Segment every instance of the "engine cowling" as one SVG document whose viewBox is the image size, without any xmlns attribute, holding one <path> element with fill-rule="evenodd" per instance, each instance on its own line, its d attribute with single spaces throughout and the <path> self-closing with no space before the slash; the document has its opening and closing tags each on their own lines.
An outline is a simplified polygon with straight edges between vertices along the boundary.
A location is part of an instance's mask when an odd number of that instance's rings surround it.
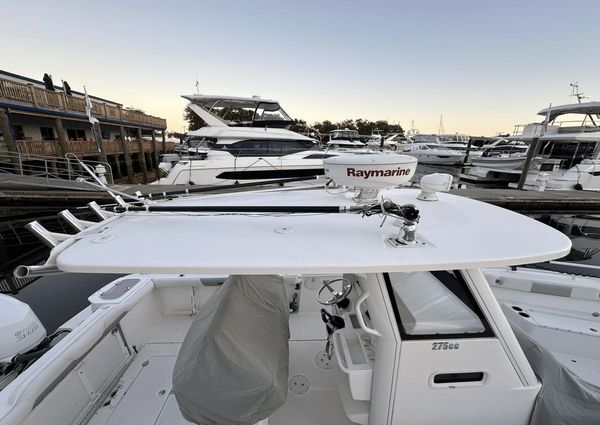
<svg viewBox="0 0 600 425">
<path fill-rule="evenodd" d="M 30 306 L 22 302 L 11 296 L 0 294 L 0 340 L 3 342 L 0 345 L 0 361 L 9 360 L 16 355 L 26 352 L 35 347 L 46 337 L 46 330 Z"/>
</svg>

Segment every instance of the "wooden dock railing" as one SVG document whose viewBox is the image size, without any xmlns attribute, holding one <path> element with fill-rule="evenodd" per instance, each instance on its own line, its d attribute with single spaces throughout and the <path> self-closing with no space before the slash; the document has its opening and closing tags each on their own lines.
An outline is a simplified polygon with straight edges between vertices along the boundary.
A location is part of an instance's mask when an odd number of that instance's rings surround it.
<svg viewBox="0 0 600 425">
<path fill-rule="evenodd" d="M 25 155 L 37 155 L 51 157 L 61 157 L 61 152 L 59 140 L 16 140 L 18 152 Z M 67 141 L 67 151 L 78 156 L 98 156 L 98 148 L 95 141 Z M 122 145 L 120 141 L 116 140 L 106 140 L 105 145 L 106 155 L 117 155 L 123 153 Z M 174 151 L 175 144 L 171 142 L 165 142 L 166 150 L 163 151 L 163 142 L 157 139 L 156 145 L 159 153 Z M 125 140 L 129 153 L 139 153 L 140 149 L 138 140 Z M 142 147 L 145 152 L 153 152 L 152 141 L 142 140 Z M 6 151 L 8 150 L 4 141 L 0 140 L 0 151 Z"/>
<path fill-rule="evenodd" d="M 85 102 L 84 98 L 67 95 L 62 92 L 52 91 L 40 88 L 33 85 L 17 82 L 0 77 L 0 98 L 21 102 L 36 108 L 81 114 L 85 114 Z M 161 118 L 145 114 L 139 111 L 117 107 L 96 101 L 92 101 L 92 114 L 97 118 L 105 118 L 125 123 L 142 124 L 151 126 L 160 129 L 166 129 L 166 120 Z"/>
</svg>

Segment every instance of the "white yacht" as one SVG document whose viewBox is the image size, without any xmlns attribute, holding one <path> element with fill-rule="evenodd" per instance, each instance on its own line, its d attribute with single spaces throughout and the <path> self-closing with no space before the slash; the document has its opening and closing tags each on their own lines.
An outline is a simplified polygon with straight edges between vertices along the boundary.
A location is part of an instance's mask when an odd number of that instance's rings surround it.
<svg viewBox="0 0 600 425">
<path fill-rule="evenodd" d="M 405 144 L 406 138 L 404 134 L 402 133 L 394 133 L 387 135 L 384 139 L 384 146 L 386 146 L 391 150 L 397 150 Z"/>
<path fill-rule="evenodd" d="M 395 133 L 387 135 L 383 135 L 380 130 L 374 130 L 373 134 L 369 138 L 367 142 L 367 146 L 372 149 L 377 150 L 387 150 L 396 151 L 401 146 L 402 146 L 405 140 L 403 133 Z"/>
<path fill-rule="evenodd" d="M 482 152 L 480 156 L 472 159 L 472 165 L 478 167 L 498 169 L 506 169 L 510 170 L 521 169 L 525 162 L 527 154 L 528 144 L 520 140 L 508 140 L 505 138 L 499 138 L 498 140 L 486 145 L 482 148 Z"/>
<path fill-rule="evenodd" d="M 411 141 L 411 138 L 407 139 L 412 143 L 406 143 L 401 153 L 412 156 L 418 159 L 419 163 L 439 165 L 461 165 L 465 157 L 465 153 L 452 150 L 445 148 L 438 144 L 433 142 L 428 143 Z"/>
<path fill-rule="evenodd" d="M 535 359 L 525 354 L 481 268 L 510 266 L 554 259 L 569 253 L 570 240 L 560 232 L 524 216 L 483 203 L 442 192 L 451 186 L 451 175 L 437 174 L 423 177 L 420 190 L 394 188 L 409 181 L 416 167 L 415 159 L 399 155 L 351 155 L 325 159 L 325 169 L 339 188 L 285 189 L 209 196 L 160 202 L 142 200 L 144 206 L 122 204 L 112 212 L 93 206 L 102 221 L 94 223 L 68 218 L 78 233 L 71 235 L 52 233 L 33 223 L 31 229 L 53 247 L 46 265 L 18 267 L 18 276 L 55 272 L 114 273 L 128 274 L 91 295 L 89 308 L 63 338 L 27 367 L 13 370 L 13 379 L 0 393 L 0 424 L 218 424 L 369 425 L 400 424 L 544 424 L 573 423 L 560 413 L 543 423 L 554 400 L 556 382 L 541 380 L 534 371 Z M 25 328 L 24 338 L 3 348 L 5 357 L 24 352 L 44 336 L 39 324 L 25 307 L 19 305 L 12 316 L 2 309 L 2 332 Z M 579 420 L 598 406 L 576 390 L 588 387 L 571 385 L 561 402 L 578 409 Z M 587 378 L 585 370 L 557 363 L 554 370 L 562 376 Z M 598 349 L 588 351 L 588 356 L 598 359 Z"/>
<path fill-rule="evenodd" d="M 470 138 L 468 135 L 460 133 L 454 134 L 439 134 L 436 139 L 437 143 L 444 148 L 460 152 L 465 154 L 469 151 L 468 157 L 471 159 L 480 157 L 482 155 L 482 151 L 478 147 L 473 145 L 469 146 Z"/>
<path fill-rule="evenodd" d="M 163 170 L 168 169 L 168 174 L 153 183 L 163 185 L 185 184 L 206 185 L 217 185 L 296 177 L 305 177 L 323 174 L 322 159 L 334 155 L 320 149 L 316 141 L 289 130 L 276 128 L 230 127 L 205 127 L 188 133 L 187 142 L 193 145 L 193 155 L 180 158 L 173 164 L 163 165 Z"/>
<path fill-rule="evenodd" d="M 528 145 L 535 139 L 539 141 L 524 184 L 524 189 L 581 190 L 600 190 L 600 128 L 597 122 L 600 118 L 600 102 L 585 102 L 566 105 L 554 106 L 541 110 L 538 114 L 545 117 L 543 122 L 516 126 L 513 136 L 501 143 L 514 145 L 510 152 L 503 152 L 497 155 L 484 153 L 482 157 L 472 161 L 474 166 L 462 180 L 480 182 L 502 182 L 514 185 L 519 180 L 526 158 Z"/>
<path fill-rule="evenodd" d="M 360 137 L 359 133 L 355 130 L 343 129 L 337 129 L 329 132 L 329 139 L 327 143 L 327 147 L 333 149 L 364 149 L 366 146 Z"/>
<path fill-rule="evenodd" d="M 172 155 L 164 158 L 160 166 L 165 176 L 153 183 L 163 185 L 191 184 L 200 185 L 217 185 L 252 182 L 275 179 L 316 176 L 323 174 L 322 159 L 332 155 L 324 152 L 319 147 L 317 141 L 286 129 L 294 123 L 276 101 L 254 97 L 250 98 L 219 96 L 192 95 L 184 97 L 190 101 L 189 107 L 205 121 L 208 126 L 189 132 L 186 140 L 187 156 Z"/>
</svg>

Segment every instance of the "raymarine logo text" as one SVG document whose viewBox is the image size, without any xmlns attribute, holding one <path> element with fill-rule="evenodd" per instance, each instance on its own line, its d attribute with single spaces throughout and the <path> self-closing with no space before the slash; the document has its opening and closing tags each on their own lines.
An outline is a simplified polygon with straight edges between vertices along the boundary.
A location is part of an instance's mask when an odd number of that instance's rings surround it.
<svg viewBox="0 0 600 425">
<path fill-rule="evenodd" d="M 371 177 L 386 177 L 401 176 L 405 176 L 409 175 L 411 170 L 402 168 L 398 167 L 400 168 L 395 169 L 377 170 L 364 170 L 352 168 L 347 168 L 347 176 L 356 177 L 361 177 L 365 179 L 369 179 Z"/>
</svg>

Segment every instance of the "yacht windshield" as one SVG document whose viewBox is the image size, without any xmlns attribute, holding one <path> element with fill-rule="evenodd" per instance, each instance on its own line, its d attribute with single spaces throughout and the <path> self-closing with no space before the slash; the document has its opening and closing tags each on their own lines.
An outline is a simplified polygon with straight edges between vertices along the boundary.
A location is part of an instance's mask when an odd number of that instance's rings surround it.
<svg viewBox="0 0 600 425">
<path fill-rule="evenodd" d="M 215 145 L 215 141 L 211 139 L 202 137 L 198 137 L 190 136 L 186 141 L 188 148 L 193 149 L 210 149 Z"/>
<path fill-rule="evenodd" d="M 419 338 L 438 338 L 443 334 L 446 338 L 464 336 L 490 336 L 491 331 L 482 313 L 459 272 L 440 271 L 436 272 L 398 273 L 385 274 L 394 309 L 402 331 L 404 339 Z"/>
<path fill-rule="evenodd" d="M 216 115 L 230 125 L 241 126 L 266 127 L 285 128 L 290 126 L 293 122 L 289 115 L 285 112 L 277 102 L 262 102 L 254 99 L 248 100 L 223 99 L 216 102 L 208 108 L 210 112 Z"/>
<path fill-rule="evenodd" d="M 261 122 L 270 122 L 277 121 L 288 122 L 292 121 L 285 111 L 282 109 L 278 103 L 272 103 L 262 102 L 257 106 L 254 116 L 254 123 Z"/>
<path fill-rule="evenodd" d="M 360 140 L 359 132 L 355 131 L 335 131 L 331 133 L 331 139 L 334 140 Z"/>
</svg>

